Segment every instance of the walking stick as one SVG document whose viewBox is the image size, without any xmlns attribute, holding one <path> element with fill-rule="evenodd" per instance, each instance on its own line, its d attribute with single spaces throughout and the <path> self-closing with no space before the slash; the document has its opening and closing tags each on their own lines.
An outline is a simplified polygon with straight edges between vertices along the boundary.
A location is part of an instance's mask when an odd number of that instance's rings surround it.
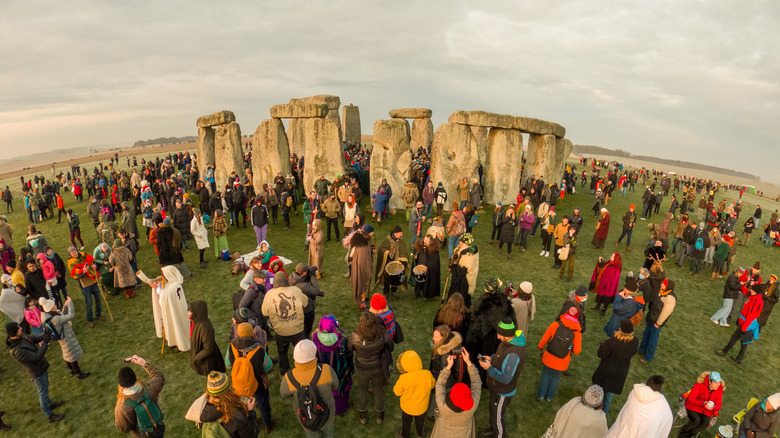
<svg viewBox="0 0 780 438">
<path fill-rule="evenodd" d="M 441 303 L 440 308 L 444 305 L 447 288 L 450 278 L 450 274 L 451 268 L 448 268 L 448 271 L 447 276 L 445 282 L 445 286 L 443 290 L 442 291 Z"/>
<path fill-rule="evenodd" d="M 100 283 L 100 278 L 98 275 L 98 280 L 99 289 L 101 293 L 101 295 L 106 305 L 106 307 L 108 311 L 112 322 L 114 321 L 114 318 L 110 309 L 110 307 L 106 298 L 106 294 L 105 291 L 104 286 L 101 281 Z"/>
<path fill-rule="evenodd" d="M 162 340 L 161 354 L 164 354 L 165 342 L 165 330 L 163 326 L 162 329 L 163 333 Z"/>
</svg>

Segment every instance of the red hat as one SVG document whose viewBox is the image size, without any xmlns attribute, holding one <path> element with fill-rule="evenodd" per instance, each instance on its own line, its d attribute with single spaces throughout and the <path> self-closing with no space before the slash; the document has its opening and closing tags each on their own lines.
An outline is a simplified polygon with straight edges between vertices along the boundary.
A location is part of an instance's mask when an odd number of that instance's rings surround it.
<svg viewBox="0 0 780 438">
<path fill-rule="evenodd" d="M 370 308 L 378 311 L 387 308 L 387 299 L 383 295 L 379 293 L 375 293 L 371 298 L 370 304 Z"/>
<path fill-rule="evenodd" d="M 631 209 L 635 209 L 635 207 L 636 209 L 635 204 L 631 204 L 630 207 Z"/>
<path fill-rule="evenodd" d="M 471 396 L 471 389 L 464 383 L 457 383 L 451 388 L 447 403 L 451 407 L 458 408 L 453 410 L 457 412 L 470 410 L 473 406 L 474 402 Z"/>
</svg>

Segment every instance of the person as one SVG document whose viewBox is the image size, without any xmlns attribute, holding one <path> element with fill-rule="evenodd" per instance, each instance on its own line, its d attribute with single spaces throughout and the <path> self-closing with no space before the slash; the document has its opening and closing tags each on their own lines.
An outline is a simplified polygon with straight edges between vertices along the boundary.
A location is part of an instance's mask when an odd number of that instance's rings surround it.
<svg viewBox="0 0 780 438">
<path fill-rule="evenodd" d="M 13 196 L 9 186 L 6 186 L 6 187 L 2 194 L 2 199 L 5 201 L 7 209 L 7 213 L 12 212 L 13 210 Z"/>
<path fill-rule="evenodd" d="M 459 332 L 463 337 L 468 332 L 470 320 L 470 315 L 469 308 L 465 306 L 465 302 L 463 296 L 459 293 L 452 293 L 445 305 L 440 308 L 435 315 L 433 321 L 433 328 L 435 329 L 440 325 L 445 325 L 452 331 Z"/>
<path fill-rule="evenodd" d="M 326 404 L 328 409 L 328 417 L 321 429 L 317 431 L 308 430 L 303 424 L 300 410 L 295 414 L 302 427 L 307 438 L 335 438 L 335 426 L 336 408 L 333 393 L 340 385 L 335 370 L 327 364 L 319 363 L 316 356 L 317 347 L 311 340 L 303 339 L 296 344 L 293 352 L 295 367 L 283 376 L 280 387 L 280 393 L 283 398 L 292 397 L 292 405 L 294 412 L 298 409 L 302 386 L 315 385 L 320 400 Z"/>
<path fill-rule="evenodd" d="M 414 298 L 423 297 L 427 299 L 432 299 L 441 295 L 441 274 L 439 248 L 439 242 L 427 235 L 421 240 L 416 241 L 414 245 L 415 263 L 416 266 L 424 266 L 426 275 L 423 282 L 418 280 L 415 286 Z"/>
<path fill-rule="evenodd" d="M 190 413 L 195 411 L 196 422 L 203 424 L 204 436 L 208 423 L 215 423 L 211 430 L 218 429 L 219 433 L 211 432 L 216 436 L 222 436 L 226 433 L 230 438 L 256 438 L 258 433 L 256 423 L 256 417 L 254 413 L 254 400 L 250 399 L 245 403 L 230 387 L 229 378 L 224 372 L 212 371 L 207 378 L 207 392 L 197 400 L 190 409 Z"/>
<path fill-rule="evenodd" d="M 204 259 L 205 250 L 209 248 L 208 231 L 203 221 L 202 217 L 201 210 L 197 209 L 193 209 L 193 217 L 190 223 L 190 231 L 194 238 L 199 252 L 199 261 L 201 269 L 205 269 L 208 261 Z"/>
<path fill-rule="evenodd" d="M 527 240 L 533 226 L 536 221 L 536 218 L 532 210 L 533 206 L 530 204 L 526 204 L 523 212 L 515 221 L 515 226 L 519 225 L 517 238 L 515 244 L 519 244 L 521 252 L 525 252 L 527 249 Z M 518 212 L 520 207 L 518 204 Z"/>
<path fill-rule="evenodd" d="M 119 239 L 115 242 L 108 259 L 111 266 L 110 270 L 113 275 L 113 286 L 119 290 L 124 290 L 127 300 L 135 297 L 134 290 L 136 283 L 136 278 L 135 273 L 131 264 L 133 257 L 130 249 L 123 245 Z"/>
<path fill-rule="evenodd" d="M 479 272 L 479 250 L 477 246 L 474 242 L 474 237 L 469 233 L 462 235 L 458 244 L 449 260 L 449 270 L 451 274 L 450 287 L 448 294 L 460 293 L 463 297 L 467 307 L 471 307 L 471 299 L 476 287 L 476 282 Z"/>
<path fill-rule="evenodd" d="M 476 434 L 474 415 L 478 407 L 481 396 L 481 382 L 476 366 L 471 362 L 469 352 L 463 349 L 460 357 L 450 354 L 446 356 L 447 366 L 441 370 L 435 384 L 435 399 L 439 414 L 435 421 L 434 427 L 430 438 L 440 438 L 463 437 L 474 438 Z M 460 358 L 466 364 L 468 372 L 470 384 L 460 382 L 450 386 L 449 384 L 453 366 Z"/>
<path fill-rule="evenodd" d="M 71 210 L 73 209 L 68 209 L 66 216 L 68 220 L 70 239 L 71 244 L 75 247 L 77 239 L 81 245 L 80 247 L 82 251 L 84 248 L 84 243 L 81 236 L 80 221 L 78 215 Z"/>
<path fill-rule="evenodd" d="M 657 347 L 661 329 L 668 321 L 676 305 L 675 283 L 670 279 L 665 279 L 661 284 L 660 290 L 658 296 L 648 303 L 649 309 L 646 313 L 646 325 L 639 348 L 639 352 L 643 357 L 639 359 L 641 363 L 646 364 L 653 360 Z"/>
<path fill-rule="evenodd" d="M 335 405 L 335 415 L 340 415 L 348 411 L 350 393 L 353 381 L 354 364 L 353 355 L 347 346 L 348 338 L 339 325 L 338 320 L 332 315 L 326 315 L 321 318 L 312 340 L 317 348 L 317 363 L 327 364 L 335 371 L 339 383 L 338 388 L 332 391 Z"/>
<path fill-rule="evenodd" d="M 268 373 L 272 367 L 272 363 L 266 352 L 265 346 L 258 342 L 254 336 L 255 329 L 248 321 L 238 324 L 236 336 L 231 339 L 226 358 L 226 368 L 231 370 L 232 387 L 238 396 L 253 397 L 255 401 L 255 405 L 258 409 L 267 434 L 273 430 L 274 423 L 271 417 L 271 411 Z M 238 362 L 242 358 L 247 361 Z"/>
<path fill-rule="evenodd" d="M 644 303 L 633 296 L 638 290 L 637 280 L 630 275 L 625 278 L 625 284 L 623 290 L 617 294 L 613 303 L 613 313 L 608 322 L 603 329 L 606 335 L 611 337 L 620 327 L 621 321 L 630 319 L 644 308 Z"/>
<path fill-rule="evenodd" d="M 545 436 L 551 438 L 580 438 L 603 437 L 608 431 L 606 415 L 602 408 L 604 392 L 600 386 L 594 384 L 588 388 L 582 396 L 575 397 L 562 406 L 556 414 L 555 419 Z"/>
<path fill-rule="evenodd" d="M 151 294 L 153 315 L 155 326 L 156 338 L 164 338 L 170 347 L 175 347 L 180 351 L 188 351 L 191 345 L 189 332 L 190 326 L 187 315 L 187 302 L 182 286 L 183 278 L 180 272 L 173 266 L 165 266 L 162 271 L 162 275 L 154 280 L 148 279 L 141 270 L 137 275 L 153 289 Z"/>
<path fill-rule="evenodd" d="M 5 325 L 7 334 L 6 347 L 13 358 L 20 363 L 36 386 L 40 405 L 44 414 L 52 424 L 63 419 L 65 415 L 54 413 L 54 409 L 61 406 L 62 402 L 52 402 L 49 397 L 49 385 L 48 372 L 49 364 L 45 357 L 46 352 L 49 347 L 52 335 L 51 331 L 47 330 L 43 334 L 31 336 L 24 335 L 18 323 L 10 322 Z"/>
<path fill-rule="evenodd" d="M 214 219 L 212 227 L 212 231 L 214 238 L 214 248 L 217 259 L 220 259 L 223 251 L 229 251 L 229 248 L 226 235 L 228 227 L 222 209 L 216 209 L 214 213 Z"/>
<path fill-rule="evenodd" d="M 539 386 L 536 395 L 537 400 L 552 401 L 556 393 L 561 373 L 568 369 L 572 355 L 579 355 L 582 347 L 581 328 L 579 321 L 579 310 L 575 307 L 570 307 L 565 315 L 558 317 L 547 329 L 539 342 L 538 347 L 542 354 L 542 373 Z"/>
<path fill-rule="evenodd" d="M 82 290 L 82 294 L 85 299 L 86 315 L 87 323 L 90 328 L 94 328 L 92 304 L 94 300 L 95 306 L 94 316 L 102 322 L 101 309 L 101 297 L 99 288 L 97 283 L 98 278 L 93 256 L 87 256 L 82 252 L 78 251 L 73 245 L 68 248 L 69 259 L 68 262 L 68 270 L 72 278 L 76 279 Z"/>
<path fill-rule="evenodd" d="M 311 225 L 311 234 L 307 237 L 308 247 L 308 265 L 317 268 L 316 277 L 317 279 L 321 279 L 323 274 L 322 266 L 324 257 L 324 235 L 321 229 L 321 219 L 315 219 Z"/>
<path fill-rule="evenodd" d="M 266 293 L 262 306 L 262 313 L 268 318 L 270 325 L 276 333 L 275 337 L 277 346 L 280 376 L 284 376 L 290 368 L 288 354 L 289 346 L 297 344 L 301 340 L 305 338 L 304 331 L 304 309 L 308 304 L 308 298 L 298 287 L 290 286 L 286 275 L 282 272 L 276 272 L 274 279 L 274 287 Z"/>
<path fill-rule="evenodd" d="M 436 217 L 443 217 L 444 206 L 447 201 L 448 195 L 446 191 L 443 186 L 443 182 L 438 182 L 436 190 L 434 192 L 434 197 L 437 209 Z"/>
<path fill-rule="evenodd" d="M 592 243 L 595 249 L 604 249 L 604 243 L 607 238 L 609 229 L 610 219 L 610 214 L 606 208 L 601 208 L 601 213 L 600 218 L 597 223 L 596 231 L 593 238 Z"/>
<path fill-rule="evenodd" d="M 635 212 L 635 205 L 631 204 L 628 211 L 624 215 L 622 218 L 623 227 L 622 225 L 622 233 L 617 242 L 616 245 L 618 248 L 624 237 L 626 237 L 626 251 L 630 251 L 631 236 L 634 226 L 636 225 L 637 215 Z"/>
<path fill-rule="evenodd" d="M 461 236 L 466 233 L 466 221 L 462 211 L 457 202 L 453 201 L 452 209 L 453 208 L 452 213 L 446 224 L 446 230 L 448 241 L 448 257 L 452 257 L 452 254 Z"/>
<path fill-rule="evenodd" d="M 748 346 L 753 340 L 758 338 L 759 330 L 758 318 L 764 305 L 764 300 L 762 296 L 763 289 L 763 285 L 759 284 L 755 284 L 750 289 L 748 297 L 741 309 L 735 330 L 726 346 L 722 349 L 716 350 L 717 355 L 725 357 L 730 349 L 739 341 L 740 343 L 740 350 L 737 356 L 732 358 L 736 363 L 741 364 Z"/>
<path fill-rule="evenodd" d="M 603 258 L 599 257 L 591 279 L 589 291 L 597 293 L 595 310 L 601 309 L 602 316 L 606 314 L 607 307 L 612 304 L 618 291 L 622 266 L 622 258 L 619 253 L 613 253 L 608 261 L 603 260 Z"/>
<path fill-rule="evenodd" d="M 495 205 L 492 217 L 492 227 L 490 244 L 492 245 L 494 242 L 500 240 L 502 228 L 504 222 L 504 218 L 505 212 L 502 203 L 498 200 Z"/>
<path fill-rule="evenodd" d="M 749 217 L 745 223 L 743 227 L 743 234 L 740 243 L 746 247 L 750 246 L 749 245 L 750 238 L 754 229 L 755 229 L 757 225 L 754 221 L 754 217 Z"/>
<path fill-rule="evenodd" d="M 30 224 L 28 228 L 28 234 L 26 240 L 26 247 L 30 252 L 32 257 L 36 257 L 38 253 L 43 252 L 44 247 L 48 246 L 48 244 L 45 237 L 36 228 L 34 224 Z"/>
<path fill-rule="evenodd" d="M 721 308 L 713 314 L 710 318 L 712 322 L 724 327 L 729 327 L 728 320 L 734 302 L 740 294 L 740 283 L 739 278 L 744 272 L 744 268 L 737 268 L 732 271 L 727 278 L 724 285 L 723 298 L 723 304 Z"/>
<path fill-rule="evenodd" d="M 395 395 L 400 398 L 402 425 L 400 434 L 402 438 L 409 438 L 412 422 L 415 424 L 416 436 L 420 437 L 424 436 L 425 422 L 425 415 L 428 410 L 430 399 L 430 394 L 436 383 L 431 372 L 422 368 L 422 362 L 418 354 L 414 350 L 409 350 L 398 356 L 397 365 L 400 375 L 393 389 Z"/>
<path fill-rule="evenodd" d="M 359 205 L 355 201 L 354 195 L 350 192 L 347 196 L 343 206 L 343 210 L 342 214 L 344 219 L 343 228 L 343 233 L 345 237 L 349 235 L 352 232 L 353 226 L 356 222 L 356 220 L 361 214 L 361 210 Z M 362 222 L 360 225 L 363 226 Z"/>
<path fill-rule="evenodd" d="M 578 236 L 576 228 L 569 226 L 566 232 L 563 236 L 563 244 L 562 248 L 568 248 L 567 256 L 565 260 L 560 260 L 560 253 L 556 252 L 556 256 L 558 259 L 560 264 L 559 279 L 563 279 L 565 274 L 567 277 L 567 283 L 572 281 L 574 270 L 574 265 L 576 257 L 576 250 L 578 243 Z M 566 272 L 568 265 L 568 275 Z"/>
<path fill-rule="evenodd" d="M 780 299 L 780 291 L 778 291 L 778 277 L 775 275 L 770 275 L 768 282 L 763 285 L 763 299 L 764 305 L 758 319 L 759 330 L 762 330 L 768 321 L 770 315 L 775 305 Z"/>
<path fill-rule="evenodd" d="M 422 223 L 427 218 L 422 215 L 423 205 L 421 201 L 417 201 L 415 207 L 410 210 L 408 227 L 411 235 L 411 243 L 413 247 L 417 239 L 422 237 Z"/>
<path fill-rule="evenodd" d="M 780 393 L 776 393 L 755 404 L 745 415 L 742 422 L 739 425 L 739 433 L 738 438 L 768 438 L 774 436 L 778 428 L 779 423 L 778 419 L 780 403 Z"/>
<path fill-rule="evenodd" d="M 324 296 L 324 292 L 320 290 L 318 281 L 312 273 L 313 268 L 302 263 L 297 263 L 295 270 L 290 276 L 289 280 L 292 286 L 297 287 L 308 297 L 308 303 L 303 309 L 304 317 L 304 334 L 306 338 L 310 338 L 313 328 L 316 305 L 316 298 Z"/>
<path fill-rule="evenodd" d="M 630 366 L 631 359 L 637 352 L 639 341 L 634 335 L 634 325 L 629 319 L 625 319 L 620 322 L 619 329 L 612 334 L 609 338 L 601 341 L 597 352 L 600 362 L 591 379 L 593 384 L 601 387 L 604 391 L 603 405 L 602 409 L 606 413 L 608 412 L 613 394 L 621 395 Z"/>
<path fill-rule="evenodd" d="M 463 359 L 462 353 L 463 349 L 462 344 L 462 337 L 459 332 L 451 330 L 449 326 L 442 324 L 434 328 L 432 336 L 431 357 L 429 364 L 429 369 L 434 379 L 437 379 L 442 370 L 448 365 L 448 358 L 450 355 L 455 356 L 454 370 L 452 370 L 451 377 L 447 384 L 447 390 L 457 383 L 464 382 L 468 384 L 469 378 L 466 365 Z M 431 403 L 429 403 L 428 416 L 434 418 L 435 404 L 435 394 L 432 390 L 431 395 Z"/>
<path fill-rule="evenodd" d="M 4 313 L 10 321 L 21 324 L 24 320 L 25 304 L 24 305 L 25 295 L 18 292 L 12 281 L 11 275 L 4 273 L 0 279 L 2 283 L 2 291 L 0 294 L 0 311 Z"/>
<path fill-rule="evenodd" d="M 568 216 L 563 216 L 561 222 L 554 227 L 553 235 L 554 243 L 554 247 L 553 252 L 554 260 L 553 269 L 560 269 L 562 262 L 559 257 L 560 256 L 559 251 L 563 248 L 564 244 L 564 239 L 567 234 L 570 227 L 568 223 Z"/>
<path fill-rule="evenodd" d="M 357 413 L 359 421 L 363 424 L 367 423 L 367 412 L 369 385 L 372 386 L 376 419 L 377 424 L 382 424 L 384 417 L 384 387 L 389 376 L 389 357 L 394 347 L 393 339 L 389 336 L 381 319 L 369 312 L 362 312 L 358 325 L 349 338 L 348 347 L 355 354 L 355 370 L 358 382 L 358 396 Z"/>
<path fill-rule="evenodd" d="M 364 225 L 349 235 L 349 251 L 348 255 L 350 284 L 352 289 L 354 304 L 361 309 L 365 309 L 367 291 L 371 289 L 371 282 L 373 262 L 373 247 L 372 240 L 374 229 L 372 225 Z"/>
<path fill-rule="evenodd" d="M 40 298 L 54 298 L 49 289 L 41 267 L 39 267 L 34 258 L 30 257 L 26 262 L 27 271 L 24 275 L 24 283 L 27 291 L 30 296 L 37 301 Z"/>
<path fill-rule="evenodd" d="M 208 311 L 207 304 L 203 301 L 193 301 L 188 304 L 188 315 L 191 322 L 190 337 L 190 365 L 197 374 L 204 376 L 209 375 L 212 371 L 225 372 L 225 363 L 215 339 L 214 329 L 208 317 Z"/>
<path fill-rule="evenodd" d="M 374 286 L 378 285 L 381 281 L 383 284 L 383 292 L 386 296 L 389 292 L 396 293 L 398 286 L 393 284 L 392 286 L 385 268 L 390 262 L 397 261 L 402 262 L 405 271 L 408 264 L 408 253 L 405 241 L 402 239 L 403 235 L 403 229 L 397 224 L 386 239 L 385 238 L 376 250 L 376 264 Z M 401 285 L 405 288 L 405 283 Z"/>
<path fill-rule="evenodd" d="M 133 355 L 128 363 L 140 364 L 151 379 L 145 382 L 137 377 L 135 373 L 131 368 L 126 366 L 121 368 L 118 373 L 118 385 L 117 400 L 114 411 L 116 429 L 123 434 L 130 434 L 135 438 L 143 438 L 150 435 L 141 434 L 138 428 L 138 418 L 134 406 L 141 401 L 149 400 L 159 407 L 159 395 L 165 384 L 165 378 L 162 372 L 149 362 L 137 355 Z M 163 438 L 166 425 L 162 422 L 156 426 L 152 438 Z"/>
<path fill-rule="evenodd" d="M 497 225 L 493 225 L 498 231 L 497 235 L 499 244 L 499 251 L 505 243 L 507 246 L 507 259 L 511 260 L 511 252 L 513 244 L 515 227 L 518 222 L 515 214 L 514 207 L 510 205 L 505 212 L 500 213 L 498 217 L 493 219 L 499 221 Z M 491 239 L 491 244 L 494 242 Z"/>
<path fill-rule="evenodd" d="M 261 196 L 256 197 L 255 205 L 252 206 L 250 214 L 251 224 L 254 230 L 256 237 L 257 247 L 259 247 L 261 243 L 266 240 L 269 216 L 267 207 L 263 204 L 263 200 Z"/>
<path fill-rule="evenodd" d="M 653 375 L 644 383 L 635 384 L 627 400 L 605 438 L 667 438 L 673 426 L 673 415 L 669 404 L 661 391 L 665 379 L 659 375 Z"/>
<path fill-rule="evenodd" d="M 422 215 L 427 218 L 432 218 L 432 207 L 435 201 L 435 192 L 433 186 L 433 182 L 429 180 L 426 185 L 423 189 L 421 195 L 424 206 L 423 210 Z"/>
<path fill-rule="evenodd" d="M 538 209 L 537 222 L 535 225 L 541 225 L 542 251 L 540 252 L 540 256 L 549 257 L 549 252 L 555 225 L 554 222 L 556 215 L 555 206 L 549 206 L 548 202 L 543 202 Z M 534 230 L 532 230 L 531 236 L 534 236 Z M 542 215 L 542 210 L 546 211 Z"/>
<path fill-rule="evenodd" d="M 71 326 L 70 322 L 75 315 L 75 306 L 70 298 L 66 299 L 62 313 L 58 308 L 54 300 L 40 298 L 39 303 L 42 310 L 41 319 L 46 328 L 57 334 L 63 357 L 71 376 L 76 376 L 80 381 L 88 377 L 91 373 L 85 373 L 81 370 L 78 362 L 83 355 L 83 350 L 79 343 Z"/>
<path fill-rule="evenodd" d="M 336 240 L 340 240 L 340 232 L 338 222 L 341 210 L 341 205 L 335 197 L 335 193 L 331 192 L 328 197 L 320 206 L 320 211 L 325 217 L 327 229 L 327 241 L 330 241 L 331 235 L 331 227 L 335 230 Z"/>
<path fill-rule="evenodd" d="M 504 421 L 506 409 L 507 409 L 517 391 L 517 383 L 524 364 L 526 339 L 524 334 L 518 331 L 511 318 L 504 318 L 496 327 L 496 336 L 500 343 L 494 355 L 480 357 L 480 365 L 486 372 L 490 400 L 489 411 L 489 420 L 490 428 L 480 431 L 480 436 L 501 438 L 505 437 L 507 428 Z M 472 378 L 472 382 L 480 379 Z"/>
<path fill-rule="evenodd" d="M 705 371 L 700 375 L 687 396 L 685 402 L 688 418 L 688 423 L 682 426 L 677 438 L 689 438 L 694 437 L 708 428 L 713 417 L 717 417 L 721 406 L 725 384 L 717 371 Z"/>
<path fill-rule="evenodd" d="M 149 242 L 153 244 L 157 255 L 159 266 L 162 271 L 163 266 L 175 265 L 179 266 L 182 273 L 185 277 L 190 277 L 193 275 L 187 268 L 181 250 L 181 235 L 177 228 L 172 227 L 170 219 L 163 220 L 161 216 L 155 219 L 155 224 L 156 228 L 152 231 L 149 238 Z"/>
</svg>

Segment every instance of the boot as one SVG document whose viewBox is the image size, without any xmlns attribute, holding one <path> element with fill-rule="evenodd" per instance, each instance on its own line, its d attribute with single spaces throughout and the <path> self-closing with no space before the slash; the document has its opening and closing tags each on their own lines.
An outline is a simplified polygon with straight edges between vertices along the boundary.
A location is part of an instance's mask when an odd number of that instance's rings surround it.
<svg viewBox="0 0 780 438">
<path fill-rule="evenodd" d="M 362 410 L 357 410 L 358 418 L 361 424 L 366 424 L 367 422 L 367 412 L 366 410 L 360 411 Z"/>
<path fill-rule="evenodd" d="M 376 415 L 376 423 L 377 425 L 381 425 L 383 423 L 384 415 L 384 410 L 380 411 L 375 411 Z"/>
</svg>

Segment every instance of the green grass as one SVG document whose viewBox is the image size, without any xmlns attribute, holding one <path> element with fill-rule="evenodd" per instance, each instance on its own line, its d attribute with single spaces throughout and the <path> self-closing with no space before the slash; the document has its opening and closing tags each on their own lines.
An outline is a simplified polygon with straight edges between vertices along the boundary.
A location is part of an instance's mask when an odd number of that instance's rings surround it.
<svg viewBox="0 0 780 438">
<path fill-rule="evenodd" d="M 93 330 L 86 326 L 83 297 L 72 280 L 67 288 L 76 305 L 75 331 L 85 351 L 80 366 L 93 375 L 82 382 L 69 377 L 56 342 L 47 354 L 50 364 L 50 386 L 53 399 L 64 401 L 65 421 L 52 425 L 44 423 L 33 384 L 8 354 L 0 356 L 0 366 L 4 367 L 0 406 L 15 429 L 7 436 L 32 436 L 41 432 L 47 436 L 98 437 L 119 436 L 113 425 L 117 373 L 123 358 L 137 353 L 163 370 L 167 382 L 160 399 L 170 437 L 200 436 L 193 423 L 183 419 L 188 407 L 205 389 L 205 379 L 190 369 L 188 353 L 175 353 L 167 348 L 161 355 L 161 341 L 155 337 L 147 286 L 139 290 L 132 301 L 120 296 L 108 298 L 115 321 L 98 322 Z M 588 329 L 584 337 L 582 354 L 572 360 L 572 377 L 562 377 L 557 396 L 550 404 L 534 401 L 542 365 L 534 347 L 571 289 L 588 282 L 598 256 L 609 257 L 620 231 L 620 218 L 630 203 L 640 204 L 640 188 L 625 198 L 616 196 L 607 207 L 614 217 L 605 250 L 594 250 L 589 243 L 596 223 L 590 211 L 593 201 L 587 190 L 559 201 L 557 211 L 567 214 L 576 206 L 582 207 L 585 219 L 573 283 L 562 282 L 552 267 L 553 259 L 540 257 L 541 237 L 530 239 L 528 253 L 513 252 L 512 261 L 506 261 L 505 252 L 489 245 L 489 211 L 484 214 L 474 233 L 481 250 L 479 285 L 492 276 L 509 282 L 532 281 L 539 310 L 529 329 L 529 345 L 525 363 L 507 420 L 514 437 L 540 436 L 553 420 L 557 409 L 574 396 L 580 395 L 591 384 L 590 378 L 598 363 L 596 351 L 609 315 L 602 317 L 588 310 Z M 688 389 L 702 370 L 719 370 L 727 384 L 720 424 L 725 424 L 752 397 L 761 397 L 778 391 L 778 316 L 771 318 L 760 340 L 751 346 L 743 366 L 713 355 L 713 349 L 724 346 L 733 329 L 714 326 L 707 318 L 720 307 L 724 280 L 709 281 L 704 274 L 695 280 L 684 270 L 667 262 L 668 276 L 677 282 L 678 305 L 661 337 L 655 360 L 647 366 L 634 360 L 622 395 L 614 397 L 608 420 L 613 423 L 634 382 L 644 382 L 651 374 L 662 374 L 668 379 L 663 392 L 674 407 L 679 394 Z M 214 260 L 213 252 L 208 252 L 210 263 L 206 270 L 198 269 L 197 250 L 189 250 L 184 257 L 196 276 L 183 283 L 187 299 L 207 301 L 220 349 L 225 350 L 232 311 L 231 296 L 238 288 L 239 277 L 230 277 L 229 264 Z M 333 312 L 347 332 L 355 328 L 359 315 L 352 301 L 341 244 L 333 241 L 326 244 L 322 287 L 327 296 L 318 300 L 317 317 Z M 406 342 L 396 347 L 396 354 L 414 348 L 423 358 L 428 358 L 431 321 L 439 306 L 436 302 L 412 301 L 408 292 L 390 302 L 405 329 Z M 384 425 L 360 425 L 355 415 L 356 390 L 353 393 L 351 410 L 336 420 L 337 437 L 373 436 L 390 438 L 400 426 L 400 406 L 389 385 L 386 392 L 386 420 Z M 292 217 L 292 229 L 283 231 L 283 225 L 270 225 L 268 236 L 276 253 L 297 262 L 307 261 L 303 246 L 305 228 L 301 214 Z M 277 428 L 273 436 L 303 436 L 289 402 L 278 397 L 279 378 L 275 368 L 271 375 L 271 403 Z M 736 265 L 748 266 L 761 259 L 763 278 L 778 270 L 777 253 L 754 240 L 749 248 L 739 247 Z M 48 220 L 38 226 L 54 249 L 64 257 L 68 241 L 67 225 Z M 637 272 L 642 262 L 642 250 L 649 234 L 643 221 L 633 237 L 633 251 L 623 255 L 625 270 Z M 237 230 L 231 227 L 227 233 L 231 251 L 250 252 L 255 246 L 255 237 L 251 228 Z M 82 234 L 89 252 L 97 244 L 86 213 L 86 203 L 76 203 L 69 193 L 64 202 L 82 217 Z M 138 256 L 140 268 L 150 276 L 158 275 L 157 260 L 149 243 L 142 240 Z M 14 239 L 17 249 L 22 241 L 27 220 L 20 195 L 15 202 L 17 211 L 7 216 L 16 229 Z M 743 218 L 751 214 L 757 202 L 763 205 L 766 222 L 776 202 L 745 194 Z M 397 222 L 406 230 L 402 211 L 377 228 L 376 239 L 383 239 Z M 478 428 L 487 427 L 487 395 L 486 391 L 476 418 Z M 736 199 L 738 192 L 719 192 L 716 198 Z M 0 183 L 19 189 L 19 178 Z M 276 357 L 275 344 L 270 343 L 270 354 Z M 398 378 L 394 373 L 390 385 Z"/>
</svg>

